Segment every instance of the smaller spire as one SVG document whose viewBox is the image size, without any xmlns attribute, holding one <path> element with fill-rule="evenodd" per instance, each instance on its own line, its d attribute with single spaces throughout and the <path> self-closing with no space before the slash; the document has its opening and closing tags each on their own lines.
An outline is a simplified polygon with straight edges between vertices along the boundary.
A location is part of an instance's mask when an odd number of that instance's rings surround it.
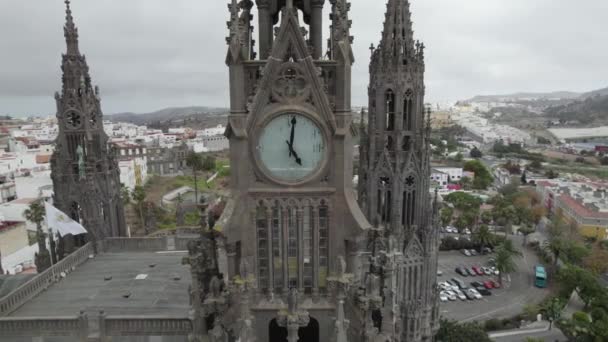
<svg viewBox="0 0 608 342">
<path fill-rule="evenodd" d="M 78 30 L 74 22 L 70 5 L 70 0 L 65 0 L 66 8 L 66 23 L 64 27 L 64 34 L 66 39 L 67 47 L 67 55 L 80 55 L 78 43 Z"/>
</svg>

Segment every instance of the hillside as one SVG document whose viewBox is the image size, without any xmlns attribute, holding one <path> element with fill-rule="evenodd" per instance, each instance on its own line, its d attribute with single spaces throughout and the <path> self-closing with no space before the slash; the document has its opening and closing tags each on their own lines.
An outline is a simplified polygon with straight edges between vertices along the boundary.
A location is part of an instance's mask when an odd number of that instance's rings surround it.
<svg viewBox="0 0 608 342">
<path fill-rule="evenodd" d="M 558 119 L 563 122 L 578 122 L 582 125 L 602 125 L 608 123 L 608 89 L 603 89 L 603 90 L 590 93 L 568 104 L 564 105 L 550 107 L 545 110 L 545 115 L 554 119 Z"/>
<path fill-rule="evenodd" d="M 579 98 L 582 94 L 573 92 L 563 91 L 558 91 L 556 92 L 543 93 L 521 92 L 512 94 L 500 95 L 480 95 L 476 96 L 466 102 L 517 102 L 522 101 L 545 100 L 566 100 Z"/>
<path fill-rule="evenodd" d="M 168 108 L 153 112 L 140 114 L 132 113 L 121 113 L 106 115 L 106 118 L 114 122 L 127 122 L 139 125 L 146 125 L 152 127 L 161 129 L 178 126 L 186 125 L 193 128 L 204 127 L 226 123 L 229 110 L 224 108 L 217 108 L 209 107 L 195 106 L 193 107 L 180 107 Z"/>
</svg>

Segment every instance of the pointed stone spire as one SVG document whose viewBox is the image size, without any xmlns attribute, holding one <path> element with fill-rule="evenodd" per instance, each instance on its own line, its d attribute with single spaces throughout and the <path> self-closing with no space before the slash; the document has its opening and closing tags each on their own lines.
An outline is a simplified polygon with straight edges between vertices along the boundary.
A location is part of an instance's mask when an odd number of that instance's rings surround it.
<svg viewBox="0 0 608 342">
<path fill-rule="evenodd" d="M 80 55 L 79 49 L 78 38 L 78 30 L 74 22 L 70 5 L 70 0 L 65 0 L 66 8 L 66 23 L 64 27 L 64 33 L 67 45 L 67 55 Z"/>
<path fill-rule="evenodd" d="M 408 55 L 414 50 L 415 44 L 413 37 L 413 33 L 409 0 L 390 0 L 387 4 L 387 11 L 385 15 L 384 29 L 381 43 L 379 47 L 387 55 L 399 56 L 400 55 Z"/>
</svg>

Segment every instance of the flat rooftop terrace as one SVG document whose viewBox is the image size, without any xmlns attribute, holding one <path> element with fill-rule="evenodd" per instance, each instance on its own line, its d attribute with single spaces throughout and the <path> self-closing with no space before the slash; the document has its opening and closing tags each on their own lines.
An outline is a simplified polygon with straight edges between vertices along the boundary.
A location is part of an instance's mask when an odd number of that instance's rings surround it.
<svg viewBox="0 0 608 342">
<path fill-rule="evenodd" d="M 188 254 L 184 252 L 122 252 L 120 253 L 104 253 L 86 261 L 63 279 L 22 306 L 7 317 L 40 317 L 77 316 L 82 309 L 86 312 L 98 314 L 101 309 L 108 315 L 186 317 L 189 310 L 189 286 L 191 282 L 189 265 L 181 265 L 182 258 Z"/>
</svg>

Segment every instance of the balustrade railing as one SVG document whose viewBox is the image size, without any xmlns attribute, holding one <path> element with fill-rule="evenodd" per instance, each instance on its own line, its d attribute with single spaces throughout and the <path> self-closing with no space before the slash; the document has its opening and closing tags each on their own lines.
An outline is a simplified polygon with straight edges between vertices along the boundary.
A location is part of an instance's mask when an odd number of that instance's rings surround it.
<svg viewBox="0 0 608 342">
<path fill-rule="evenodd" d="M 4 297 L 0 299 L 0 317 L 8 315 L 33 298 L 45 290 L 57 280 L 62 277 L 62 273 L 67 274 L 86 261 L 94 252 L 92 244 L 88 243 L 45 271 L 39 274 Z"/>
<path fill-rule="evenodd" d="M 107 316 L 104 320 L 106 336 L 186 336 L 192 333 L 192 321 L 186 317 L 171 318 L 163 317 L 143 317 L 139 318 L 120 316 Z"/>
<path fill-rule="evenodd" d="M 106 238 L 104 242 L 104 252 L 116 253 L 117 252 L 146 252 L 167 251 L 167 237 L 159 237 L 151 238 L 143 237 L 141 238 Z"/>
<path fill-rule="evenodd" d="M 73 316 L 71 317 L 38 317 L 16 318 L 0 318 L 0 337 L 34 337 L 57 336 L 86 336 L 88 329 L 88 321 L 85 316 Z"/>
</svg>

